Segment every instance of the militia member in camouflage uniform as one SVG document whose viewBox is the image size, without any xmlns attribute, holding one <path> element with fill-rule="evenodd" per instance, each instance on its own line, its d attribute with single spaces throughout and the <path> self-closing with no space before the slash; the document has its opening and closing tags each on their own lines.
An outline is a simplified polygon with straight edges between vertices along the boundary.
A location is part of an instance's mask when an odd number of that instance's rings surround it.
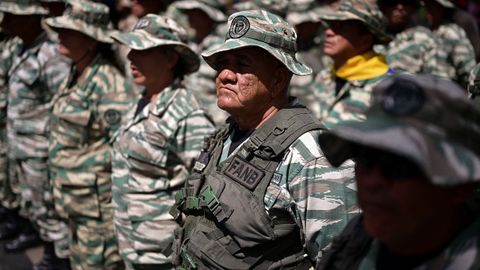
<svg viewBox="0 0 480 270">
<path fill-rule="evenodd" d="M 208 0 L 188 1 L 177 1 L 173 5 L 188 16 L 190 27 L 194 29 L 195 33 L 194 41 L 188 45 L 198 54 L 204 51 L 211 50 L 221 45 L 223 42 L 226 32 L 224 25 L 226 18 L 223 12 L 224 7 L 221 2 L 223 0 Z M 195 91 L 196 95 L 206 107 L 208 112 L 213 118 L 216 124 L 224 124 L 227 117 L 227 113 L 219 108 L 216 102 L 215 77 L 216 71 L 209 66 L 206 62 L 202 60 L 199 70 L 186 78 L 185 84 L 187 89 Z"/>
<path fill-rule="evenodd" d="M 28 0 L 17 1 L 5 0 L 0 3 L 0 11 L 5 12 L 5 17 L 1 25 L 13 35 L 18 36 L 22 41 L 22 46 L 12 63 L 8 75 L 8 85 L 9 89 L 7 115 L 8 121 L 7 125 L 10 165 L 9 163 L 11 189 L 20 196 L 21 215 L 30 219 L 40 234 L 41 238 L 47 242 L 44 260 L 36 269 L 43 269 L 43 266 L 52 267 L 47 261 L 56 259 L 52 242 L 56 244 L 57 255 L 64 257 L 68 255 L 66 247 L 66 224 L 60 221 L 53 206 L 47 163 L 48 151 L 48 122 L 50 118 L 52 97 L 57 93 L 61 83 L 69 75 L 70 63 L 66 58 L 59 55 L 57 46 L 48 37 L 41 27 L 41 17 L 49 12 L 40 6 L 40 1 Z M 15 239 L 5 244 L 6 251 L 14 251 L 23 249 L 37 242 L 35 234 L 31 229 L 27 229 Z"/>
<path fill-rule="evenodd" d="M 132 63 L 132 71 L 134 82 L 145 87 L 145 93 L 132 113 L 127 124 L 122 127 L 114 145 L 113 168 L 112 176 L 113 186 L 113 200 L 115 208 L 115 223 L 119 244 L 120 254 L 126 263 L 128 269 L 173 269 L 169 255 L 165 250 L 171 244 L 176 223 L 168 213 L 175 201 L 173 193 L 183 185 L 193 165 L 195 158 L 199 155 L 204 137 L 215 131 L 212 120 L 201 107 L 193 92 L 184 88 L 182 84 L 183 75 L 195 72 L 200 64 L 199 57 L 186 45 L 187 33 L 171 19 L 152 14 L 148 14 L 140 20 L 132 32 L 114 35 L 113 38 L 132 49 L 128 55 Z"/>
<path fill-rule="evenodd" d="M 292 74 L 307 75 L 311 73 L 311 69 L 295 58 L 296 46 L 296 34 L 294 28 L 281 18 L 264 10 L 252 10 L 235 13 L 228 20 L 229 29 L 227 38 L 221 47 L 203 54 L 204 59 L 218 72 L 216 82 L 219 107 L 229 112 L 231 117 L 228 125 L 220 129 L 205 142 L 201 153 L 185 186 L 176 196 L 176 203 L 171 213 L 181 221 L 181 212 L 187 215 L 182 228 L 176 231 L 173 248 L 175 265 L 182 269 L 307 269 L 322 255 L 322 251 L 343 227 L 352 213 L 358 209 L 350 203 L 354 200 L 352 163 L 336 170 L 328 166 L 317 141 L 320 133 L 320 125 L 311 112 L 288 95 L 288 86 Z"/>
<path fill-rule="evenodd" d="M 478 64 L 471 72 L 469 80 L 468 90 L 470 98 L 472 99 L 480 105 L 480 64 Z"/>
<path fill-rule="evenodd" d="M 383 55 L 378 54 L 373 51 L 373 44 L 378 43 L 386 43 L 390 41 L 389 37 L 384 31 L 385 20 L 377 5 L 368 1 L 354 0 L 350 2 L 343 2 L 337 10 L 332 10 L 321 13 L 319 17 L 329 24 L 325 32 L 324 52 L 334 60 L 333 68 L 320 73 L 316 78 L 317 84 L 314 94 L 320 103 L 320 119 L 327 128 L 348 120 L 363 120 L 365 110 L 369 107 L 371 90 L 380 80 L 385 78 L 389 69 Z"/>
<path fill-rule="evenodd" d="M 49 153 L 53 183 L 55 206 L 61 216 L 70 221 L 70 261 L 73 269 L 122 269 L 123 264 L 119 255 L 113 225 L 113 210 L 111 202 L 111 139 L 124 119 L 124 115 L 134 97 L 131 86 L 112 62 L 113 56 L 110 45 L 114 41 L 109 37 L 112 33 L 109 23 L 108 9 L 105 5 L 93 2 L 70 0 L 70 5 L 62 16 L 47 19 L 45 23 L 59 34 L 60 44 L 60 53 L 72 59 L 75 65 L 72 73 L 55 99 L 50 127 L 51 131 Z"/>
<path fill-rule="evenodd" d="M 441 47 L 440 51 L 443 62 L 447 64 L 448 77 L 457 82 L 465 88 L 468 84 L 469 75 L 475 64 L 475 55 L 474 50 L 464 30 L 458 25 L 452 22 L 450 16 L 453 9 L 455 7 L 453 3 L 448 0 L 424 0 L 431 31 L 439 38 Z"/>
<path fill-rule="evenodd" d="M 388 64 L 392 70 L 407 72 L 412 74 L 425 73 L 448 78 L 446 64 L 440 54 L 439 40 L 430 30 L 422 26 L 417 26 L 413 24 L 413 16 L 420 6 L 419 1 L 411 0 L 378 0 L 380 8 L 387 19 L 387 31 L 394 36 L 393 40 L 384 48 Z"/>
<path fill-rule="evenodd" d="M 296 0 L 289 3 L 289 10 L 286 19 L 291 25 L 295 26 L 298 35 L 297 40 L 298 52 L 297 56 L 299 60 L 305 63 L 312 68 L 312 74 L 305 76 L 293 76 L 290 85 L 290 94 L 298 98 L 299 101 L 313 112 L 317 118 L 321 118 L 320 111 L 320 103 L 314 94 L 316 85 L 315 78 L 320 72 L 330 67 L 332 63 L 330 57 L 324 54 L 323 50 L 324 34 L 325 29 L 318 17 L 318 15 L 324 10 L 327 5 L 320 6 L 316 0 Z"/>
<path fill-rule="evenodd" d="M 350 158 L 356 160 L 356 174 L 359 204 L 363 211 L 361 216 L 352 220 L 341 235 L 334 240 L 330 251 L 324 257 L 318 270 L 351 269 L 370 270 L 379 269 L 417 269 L 480 269 L 480 200 L 475 199 L 474 190 L 478 191 L 480 179 L 480 108 L 466 98 L 459 86 L 447 80 L 424 75 L 415 76 L 403 75 L 389 77 L 374 88 L 372 106 L 368 111 L 364 122 L 350 122 L 320 136 L 320 143 L 329 161 L 335 166 Z"/>
</svg>

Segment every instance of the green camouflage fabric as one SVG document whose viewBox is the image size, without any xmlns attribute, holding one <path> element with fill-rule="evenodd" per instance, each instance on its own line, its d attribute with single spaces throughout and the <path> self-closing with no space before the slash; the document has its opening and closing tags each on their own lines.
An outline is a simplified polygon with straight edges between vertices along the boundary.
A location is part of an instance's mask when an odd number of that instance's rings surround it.
<svg viewBox="0 0 480 270">
<path fill-rule="evenodd" d="M 268 11 L 281 17 L 285 18 L 287 11 L 289 8 L 289 0 L 254 0 L 252 1 L 242 1 L 238 2 L 233 5 L 233 10 L 234 12 L 251 10 L 256 9 L 262 9 Z"/>
<path fill-rule="evenodd" d="M 362 80 L 355 80 L 347 81 L 337 93 L 336 86 L 336 78 L 331 68 L 320 72 L 315 79 L 314 89 L 312 92 L 313 98 L 319 105 L 318 112 L 323 125 L 327 128 L 331 128 L 343 122 L 353 120 L 362 122 L 365 118 L 364 112 L 370 107 L 371 102 L 370 98 L 373 87 L 389 75 L 387 73 L 370 79 Z"/>
<path fill-rule="evenodd" d="M 375 1 L 355 0 L 347 1 L 342 2 L 338 9 L 322 9 L 323 12 L 317 12 L 319 18 L 327 22 L 329 21 L 356 20 L 360 21 L 369 29 L 371 33 L 375 35 L 380 43 L 387 43 L 391 40 L 391 36 L 386 33 L 386 19 Z"/>
<path fill-rule="evenodd" d="M 70 225 L 70 258 L 72 269 L 118 269 L 122 263 L 118 253 L 115 235 L 113 228 L 113 209 L 111 203 L 111 147 L 110 142 L 114 134 L 125 120 L 124 115 L 134 98 L 131 85 L 115 67 L 99 53 L 77 80 L 72 76 L 66 81 L 55 99 L 50 127 L 49 159 L 53 182 L 53 193 L 56 211 L 65 219 L 69 219 Z"/>
<path fill-rule="evenodd" d="M 60 28 L 74 30 L 82 33 L 94 39 L 104 43 L 113 43 L 111 36 L 115 32 L 109 18 L 109 8 L 103 4 L 90 1 L 78 0 L 67 0 L 68 5 L 67 8 L 62 16 L 45 19 L 45 23 L 52 28 Z"/>
<path fill-rule="evenodd" d="M 161 46 L 167 46 L 172 48 L 180 55 L 180 60 L 181 70 L 186 74 L 194 72 L 199 69 L 200 60 L 197 54 L 186 44 L 187 34 L 186 30 L 179 26 L 173 19 L 153 14 L 148 14 L 139 20 L 133 30 L 128 33 L 119 33 L 112 36 L 115 40 L 125 45 L 134 50 L 145 50 Z"/>
<path fill-rule="evenodd" d="M 394 70 L 414 74 L 421 73 L 426 74 L 430 74 L 442 77 L 448 77 L 447 65 L 444 61 L 441 50 L 438 38 L 428 29 L 422 26 L 415 26 L 406 29 L 400 33 L 396 34 L 391 42 L 383 48 L 385 54 L 390 68 Z"/>
<path fill-rule="evenodd" d="M 214 120 L 215 124 L 219 125 L 224 124 L 228 116 L 228 113 L 220 109 L 217 104 L 215 80 L 217 72 L 211 67 L 207 63 L 202 57 L 200 61 L 200 66 L 197 72 L 191 74 L 185 77 L 185 87 L 193 91 L 203 105 Z M 225 25 L 217 25 L 210 35 L 204 38 L 201 43 L 196 43 L 192 42 L 188 45 L 199 55 L 204 51 L 220 47 L 223 44 L 226 31 Z"/>
<path fill-rule="evenodd" d="M 222 22 L 226 21 L 226 17 L 224 13 L 225 3 L 221 0 L 203 0 L 189 1 L 181 0 L 183 1 L 174 2 L 173 4 L 177 9 L 182 10 L 190 10 L 197 9 L 201 10 L 207 14 L 213 21 L 217 22 Z"/>
<path fill-rule="evenodd" d="M 320 21 L 319 15 L 318 13 L 322 7 L 318 1 L 312 0 L 291 0 L 286 4 L 288 4 L 287 8 L 288 12 L 286 14 L 286 19 L 288 23 L 294 26 L 307 22 L 316 22 Z"/>
<path fill-rule="evenodd" d="M 476 64 L 478 65 L 472 70 L 469 78 L 469 82 L 468 89 L 471 100 L 472 99 L 480 105 L 480 64 Z"/>
<path fill-rule="evenodd" d="M 0 12 L 4 12 L 13 14 L 18 15 L 45 15 L 49 13 L 48 10 L 41 6 L 41 0 L 2 0 L 0 3 Z"/>
<path fill-rule="evenodd" d="M 9 177 L 11 189 L 20 199 L 20 214 L 31 221 L 38 230 L 43 240 L 53 241 L 60 256 L 65 256 L 66 226 L 57 216 L 52 205 L 52 197 L 49 186 L 50 182 L 47 163 L 48 151 L 48 126 L 52 105 L 51 100 L 58 90 L 62 81 L 68 76 L 70 69 L 70 62 L 59 54 L 56 44 L 47 38 L 46 33 L 41 33 L 30 46 L 17 51 L 8 73 L 7 137 L 8 141 Z"/>
<path fill-rule="evenodd" d="M 475 67 L 475 53 L 473 47 L 468 38 L 464 30 L 456 24 L 452 23 L 441 24 L 433 33 L 439 38 L 440 50 L 440 57 L 444 59 L 443 62 L 447 64 L 448 77 L 466 88 L 468 84 L 468 81 L 471 70 Z"/>
<path fill-rule="evenodd" d="M 202 147 L 204 138 L 214 131 L 214 126 L 211 119 L 194 96 L 194 91 L 186 90 L 178 80 L 160 93 L 154 100 L 136 115 L 130 114 L 130 120 L 121 130 L 114 145 L 113 170 L 112 176 L 113 186 L 113 201 L 115 208 L 115 222 L 119 243 L 120 254 L 130 269 L 136 269 L 135 265 L 156 265 L 162 269 L 173 268 L 169 255 L 164 251 L 173 239 L 173 233 L 177 225 L 168 212 L 175 202 L 174 192 L 182 187 Z"/>
<path fill-rule="evenodd" d="M 0 121 L 0 169 L 1 167 L 0 176 L 0 202 L 2 206 L 11 209 L 19 207 L 19 199 L 12 191 L 8 175 L 8 152 L 7 129 L 6 130 L 7 122 L 8 85 L 8 72 L 15 58 L 21 49 L 21 39 L 15 38 L 7 38 L 0 42 Z"/>
<path fill-rule="evenodd" d="M 447 186 L 458 185 L 480 180 L 480 150 L 477 138 L 480 138 L 479 107 L 466 97 L 461 87 L 451 81 L 432 76 L 422 75 L 395 75 L 386 79 L 375 87 L 372 94 L 372 105 L 366 114 L 366 121 L 359 123 L 351 122 L 345 123 L 323 137 L 321 143 L 328 159 L 334 166 L 351 157 L 355 145 L 362 145 L 390 152 L 409 159 L 417 165 L 434 185 Z"/>
<path fill-rule="evenodd" d="M 313 130 L 302 135 L 286 150 L 286 154 L 274 173 L 279 176 L 272 180 L 268 186 L 264 199 L 265 208 L 267 212 L 277 209 L 285 209 L 289 212 L 301 229 L 306 249 L 311 260 L 315 261 L 320 259 L 333 237 L 340 233 L 350 218 L 359 212 L 356 202 L 356 188 L 354 179 L 353 162 L 349 161 L 338 168 L 333 168 L 326 159 L 318 143 L 321 130 Z M 236 153 L 240 146 L 235 149 L 229 156 L 227 152 L 230 147 L 232 133 L 223 144 L 223 152 L 221 161 Z M 298 104 L 295 99 L 290 105 Z"/>
<path fill-rule="evenodd" d="M 304 64 L 296 59 L 295 54 L 297 50 L 296 38 L 297 36 L 294 28 L 283 19 L 276 15 L 264 10 L 251 10 L 238 12 L 231 15 L 228 20 L 228 32 L 224 44 L 220 47 L 204 52 L 202 56 L 210 66 L 216 69 L 216 61 L 218 56 L 224 52 L 240 48 L 251 46 L 262 48 L 281 62 L 294 74 L 301 76 L 311 74 L 312 70 Z"/>
</svg>

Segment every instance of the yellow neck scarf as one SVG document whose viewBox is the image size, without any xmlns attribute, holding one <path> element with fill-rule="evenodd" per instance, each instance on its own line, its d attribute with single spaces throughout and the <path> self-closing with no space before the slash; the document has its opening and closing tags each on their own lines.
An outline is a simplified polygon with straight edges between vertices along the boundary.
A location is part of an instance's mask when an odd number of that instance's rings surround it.
<svg viewBox="0 0 480 270">
<path fill-rule="evenodd" d="M 339 68 L 335 71 L 335 75 L 340 78 L 344 79 L 348 81 L 355 80 L 364 80 L 374 78 L 386 73 L 389 69 L 384 56 L 376 53 L 372 51 L 370 51 L 360 55 L 355 56 L 349 59 Z"/>
</svg>

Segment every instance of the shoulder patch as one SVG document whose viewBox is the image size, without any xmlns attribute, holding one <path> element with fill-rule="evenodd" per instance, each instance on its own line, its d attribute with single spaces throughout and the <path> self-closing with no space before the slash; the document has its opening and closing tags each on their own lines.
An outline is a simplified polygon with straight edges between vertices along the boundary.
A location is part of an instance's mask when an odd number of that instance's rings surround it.
<svg viewBox="0 0 480 270">
<path fill-rule="evenodd" d="M 235 156 L 232 160 L 228 167 L 224 171 L 225 175 L 251 190 L 254 190 L 257 185 L 259 184 L 265 173 L 252 164 L 244 160 L 237 156 Z"/>
<path fill-rule="evenodd" d="M 116 125 L 120 123 L 121 119 L 121 115 L 120 111 L 113 109 L 108 109 L 104 114 L 105 121 L 110 125 Z"/>
</svg>

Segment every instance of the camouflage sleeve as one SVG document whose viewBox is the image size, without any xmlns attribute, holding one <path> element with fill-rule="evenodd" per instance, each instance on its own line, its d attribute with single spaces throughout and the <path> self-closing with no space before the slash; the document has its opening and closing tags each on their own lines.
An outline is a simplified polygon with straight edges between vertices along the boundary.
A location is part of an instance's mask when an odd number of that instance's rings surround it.
<svg viewBox="0 0 480 270">
<path fill-rule="evenodd" d="M 42 56 L 39 55 L 40 61 L 45 61 L 42 68 L 41 72 L 44 83 L 46 87 L 52 96 L 58 92 L 61 85 L 63 81 L 67 79 L 70 73 L 71 69 L 71 61 L 59 54 L 56 44 L 49 44 L 49 45 L 43 52 Z"/>
<path fill-rule="evenodd" d="M 308 254 L 312 260 L 317 260 L 322 256 L 322 252 L 336 235 L 340 233 L 351 217 L 359 211 L 356 205 L 356 193 L 355 189 L 353 163 L 347 162 L 339 168 L 332 167 L 325 158 L 318 144 L 319 130 L 303 134 L 290 148 L 289 152 L 276 172 L 282 175 L 280 190 L 275 191 L 276 187 L 273 182 L 268 188 L 269 202 L 276 201 L 273 207 L 282 205 L 289 208 L 297 223 L 303 231 Z"/>
</svg>

